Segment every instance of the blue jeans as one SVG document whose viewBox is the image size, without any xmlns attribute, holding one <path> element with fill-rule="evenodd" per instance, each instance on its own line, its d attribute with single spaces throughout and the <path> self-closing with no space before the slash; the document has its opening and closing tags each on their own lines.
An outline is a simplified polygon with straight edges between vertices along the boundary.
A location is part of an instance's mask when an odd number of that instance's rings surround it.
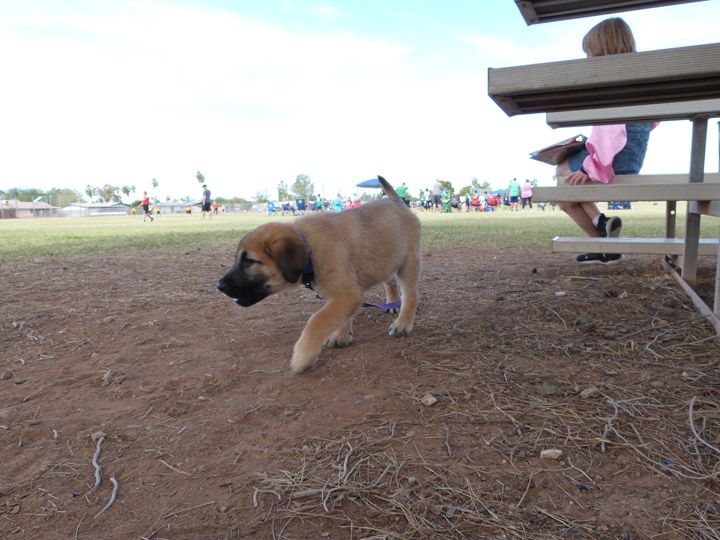
<svg viewBox="0 0 720 540">
<path fill-rule="evenodd" d="M 626 124 L 627 141 L 625 147 L 614 157 L 613 164 L 613 169 L 616 175 L 634 174 L 638 174 L 642 167 L 647 148 L 650 132 L 650 123 L 639 123 L 635 124 Z M 568 160 L 569 168 L 573 172 L 581 169 L 584 160 L 589 154 L 588 150 L 584 149 L 569 156 Z"/>
</svg>

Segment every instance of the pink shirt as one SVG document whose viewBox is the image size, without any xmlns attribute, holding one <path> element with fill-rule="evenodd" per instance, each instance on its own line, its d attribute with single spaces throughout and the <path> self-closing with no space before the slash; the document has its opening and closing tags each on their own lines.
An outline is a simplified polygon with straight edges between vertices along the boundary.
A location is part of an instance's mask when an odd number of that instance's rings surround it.
<svg viewBox="0 0 720 540">
<path fill-rule="evenodd" d="M 612 125 L 594 126 L 585 146 L 590 154 L 583 162 L 583 168 L 592 180 L 604 183 L 610 183 L 615 175 L 612 165 L 615 156 L 624 148 L 627 141 L 627 135 L 625 125 Z M 651 130 L 657 126 L 660 122 L 652 122 Z"/>
</svg>

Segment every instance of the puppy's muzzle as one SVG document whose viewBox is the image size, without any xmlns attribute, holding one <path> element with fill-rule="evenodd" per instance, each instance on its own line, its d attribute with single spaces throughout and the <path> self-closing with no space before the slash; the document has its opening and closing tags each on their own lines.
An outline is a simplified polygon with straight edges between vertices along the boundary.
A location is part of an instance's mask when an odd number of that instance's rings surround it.
<svg viewBox="0 0 720 540">
<path fill-rule="evenodd" d="M 226 275 L 221 278 L 216 287 L 224 294 L 234 299 L 235 303 L 243 307 L 248 307 L 258 302 L 267 297 L 270 293 L 264 281 L 252 280 L 241 274 L 235 269 L 231 269 Z"/>
</svg>

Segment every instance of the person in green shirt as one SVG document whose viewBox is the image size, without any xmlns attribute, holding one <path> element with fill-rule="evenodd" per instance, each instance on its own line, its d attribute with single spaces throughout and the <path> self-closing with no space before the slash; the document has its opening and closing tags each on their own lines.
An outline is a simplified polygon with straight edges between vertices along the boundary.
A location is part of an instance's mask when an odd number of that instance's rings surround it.
<svg viewBox="0 0 720 540">
<path fill-rule="evenodd" d="M 507 194 L 508 193 L 510 205 L 510 211 L 517 211 L 519 210 L 518 206 L 521 187 L 515 178 L 509 183 Z"/>
<path fill-rule="evenodd" d="M 404 181 L 402 185 L 397 187 L 396 191 L 400 198 L 404 201 L 407 206 L 409 206 L 409 202 L 407 199 L 407 189 L 408 189 Z"/>
</svg>

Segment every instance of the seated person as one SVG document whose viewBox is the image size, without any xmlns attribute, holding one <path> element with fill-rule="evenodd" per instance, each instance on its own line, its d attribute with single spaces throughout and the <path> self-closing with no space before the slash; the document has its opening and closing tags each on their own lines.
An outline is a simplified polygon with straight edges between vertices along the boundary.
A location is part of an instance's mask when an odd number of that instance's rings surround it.
<svg viewBox="0 0 720 540">
<path fill-rule="evenodd" d="M 647 147 L 650 132 L 658 123 L 639 123 L 637 124 L 594 126 L 586 144 L 586 148 L 572 155 L 558 165 L 556 172 L 557 176 L 566 177 L 565 182 L 571 185 L 585 184 L 589 181 L 608 183 L 618 174 L 636 174 L 641 170 Z M 635 52 L 635 41 L 631 30 L 624 20 L 616 17 L 601 22 L 591 29 L 583 39 L 583 49 L 588 57 Z M 618 237 L 621 231 L 622 223 L 618 216 L 607 217 L 601 213 L 596 203 L 590 202 L 565 202 L 558 204 L 575 222 L 585 233 L 592 237 Z M 624 256 L 620 254 L 603 254 L 587 253 L 576 257 L 581 264 L 617 264 Z"/>
</svg>

